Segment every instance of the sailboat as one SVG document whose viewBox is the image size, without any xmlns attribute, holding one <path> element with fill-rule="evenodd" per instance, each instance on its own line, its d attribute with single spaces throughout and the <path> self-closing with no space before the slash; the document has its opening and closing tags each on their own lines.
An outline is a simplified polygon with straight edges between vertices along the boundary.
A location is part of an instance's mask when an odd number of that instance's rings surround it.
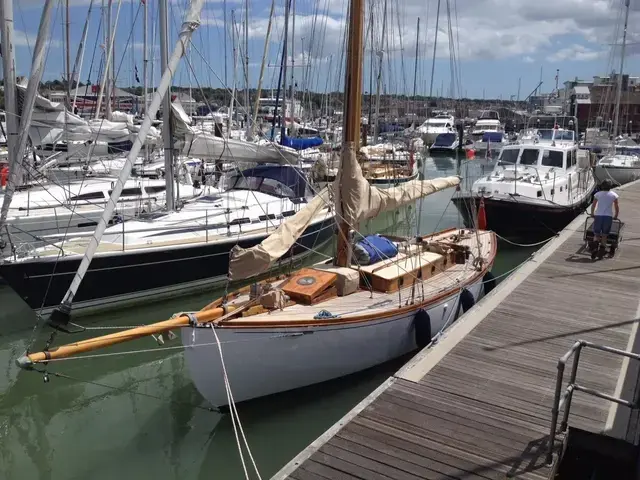
<svg viewBox="0 0 640 480">
<path fill-rule="evenodd" d="M 288 274 L 257 282 L 215 300 L 197 312 L 181 313 L 166 321 L 25 355 L 17 361 L 22 368 L 30 368 L 39 363 L 94 350 L 140 338 L 181 329 L 187 364 L 196 387 L 213 406 L 223 406 L 344 376 L 388 361 L 428 344 L 487 292 L 495 282 L 490 272 L 496 255 L 497 240 L 492 232 L 474 229 L 451 229 L 425 236 L 403 238 L 378 235 L 363 237 L 357 233 L 358 224 L 385 211 L 391 211 L 433 193 L 460 185 L 459 177 L 448 177 L 431 180 L 415 180 L 387 189 L 380 189 L 367 182 L 357 161 L 360 121 L 364 1 L 352 0 L 350 7 L 343 143 L 338 177 L 332 187 L 324 190 L 261 243 L 250 248 L 234 247 L 229 264 L 228 280 L 243 280 L 265 272 L 296 242 L 312 218 L 329 204 L 334 204 L 338 221 L 336 254 L 334 258 Z M 228 395 L 229 384 L 233 390 L 233 401 Z"/>
<path fill-rule="evenodd" d="M 618 153 L 614 145 L 612 145 L 612 151 L 599 160 L 595 166 L 594 174 L 599 182 L 609 179 L 613 181 L 615 185 L 622 185 L 640 178 L 640 156 L 631 153 L 630 149 L 622 149 Z M 625 0 L 625 6 L 626 10 L 624 23 L 620 65 L 620 71 L 617 75 L 617 79 L 615 109 L 615 113 L 612 133 L 615 141 L 618 134 L 621 104 L 621 99 L 627 32 L 630 4 L 630 0 Z"/>
</svg>

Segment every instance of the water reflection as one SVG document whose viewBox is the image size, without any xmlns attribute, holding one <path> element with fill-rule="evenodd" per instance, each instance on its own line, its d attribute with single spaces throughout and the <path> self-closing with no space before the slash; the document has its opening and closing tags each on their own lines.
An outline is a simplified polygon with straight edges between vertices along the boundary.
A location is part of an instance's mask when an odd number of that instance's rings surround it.
<svg viewBox="0 0 640 480">
<path fill-rule="evenodd" d="M 110 352 L 155 348 L 151 353 L 50 363 L 48 368 L 79 380 L 54 377 L 46 385 L 40 373 L 20 371 L 13 361 L 27 348 L 36 316 L 6 287 L 0 286 L 0 422 L 0 479 L 101 479 L 128 478 L 189 479 L 235 479 L 243 476 L 230 417 L 209 411 L 206 403 L 193 386 L 180 350 L 161 350 L 151 338 L 113 347 Z M 263 478 L 268 478 L 403 364 L 401 360 L 346 378 L 245 403 L 238 408 L 244 429 Z M 418 215 L 422 233 L 461 225 L 458 213 L 450 200 L 455 191 L 440 192 L 398 212 L 385 214 L 367 223 L 363 229 L 372 232 L 395 229 L 400 234 L 414 234 Z M 212 292 L 145 305 L 81 319 L 84 326 L 93 327 L 143 324 L 168 318 L 175 312 L 199 309 L 221 292 Z M 455 160 L 440 157 L 423 161 L 423 176 L 429 178 L 457 173 Z M 499 273 L 511 269 L 532 251 L 502 249 L 493 271 Z M 483 174 L 483 161 L 464 161 L 460 172 L 466 181 Z M 40 348 L 51 333 L 43 331 L 36 338 Z M 79 340 L 105 331 L 91 330 L 73 338 Z M 321 252 L 332 255 L 333 245 L 327 245 Z M 167 348 L 178 344 L 179 339 L 166 343 Z"/>
</svg>

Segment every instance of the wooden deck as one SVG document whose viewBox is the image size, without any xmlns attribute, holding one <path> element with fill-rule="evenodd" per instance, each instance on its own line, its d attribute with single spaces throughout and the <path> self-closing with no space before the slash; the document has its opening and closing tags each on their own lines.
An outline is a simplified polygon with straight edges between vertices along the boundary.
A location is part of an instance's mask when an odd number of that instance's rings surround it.
<svg viewBox="0 0 640 480">
<path fill-rule="evenodd" d="M 545 461 L 558 360 L 579 339 L 638 352 L 637 323 L 640 294 L 640 185 L 639 181 L 620 189 L 621 216 L 626 223 L 623 242 L 615 258 L 594 262 L 581 251 L 584 216 L 580 217 L 459 321 L 437 345 L 421 353 L 275 475 L 275 479 L 319 480 L 330 479 L 547 479 L 552 471 Z M 587 349 L 582 352 L 577 380 L 581 385 L 631 400 L 637 393 L 638 367 L 613 355 Z M 568 425 L 623 438 L 635 438 L 637 417 L 626 408 L 579 392 L 575 393 Z"/>
</svg>

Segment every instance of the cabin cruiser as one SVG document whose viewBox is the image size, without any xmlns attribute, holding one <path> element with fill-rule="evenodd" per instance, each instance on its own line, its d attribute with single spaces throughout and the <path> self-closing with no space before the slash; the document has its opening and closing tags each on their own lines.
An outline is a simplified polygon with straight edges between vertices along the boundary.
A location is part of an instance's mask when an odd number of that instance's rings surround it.
<svg viewBox="0 0 640 480">
<path fill-rule="evenodd" d="M 28 185 L 15 192 L 8 213 L 6 227 L 0 235 L 5 247 L 16 254 L 47 242 L 55 243 L 46 236 L 56 235 L 58 241 L 62 237 L 83 232 L 92 232 L 101 217 L 114 185 L 116 178 L 86 178 L 68 183 L 51 183 L 40 186 Z M 164 208 L 166 201 L 166 180 L 139 178 L 127 180 L 110 223 L 114 224 L 137 216 Z M 188 200 L 201 195 L 204 191 L 203 186 L 192 183 L 189 173 L 182 168 L 174 187 L 182 200 Z"/>
<path fill-rule="evenodd" d="M 473 183 L 470 193 L 462 193 L 453 200 L 468 226 L 474 224 L 479 208 L 483 204 L 488 228 L 504 236 L 521 236 L 548 237 L 556 234 L 590 204 L 595 187 L 595 180 L 590 167 L 589 153 L 579 149 L 574 131 L 557 128 L 539 130 L 533 141 L 526 141 L 504 146 L 497 163 L 492 172 Z"/>
<path fill-rule="evenodd" d="M 473 147 L 477 155 L 483 156 L 489 158 L 495 158 L 500 152 L 502 148 L 508 141 L 504 132 L 498 131 L 486 131 L 482 136 L 481 140 L 474 142 Z"/>
<path fill-rule="evenodd" d="M 457 133 L 440 133 L 436 138 L 434 142 L 430 145 L 429 150 L 430 153 L 451 153 L 455 152 L 459 145 L 459 141 Z"/>
<path fill-rule="evenodd" d="M 476 142 L 482 139 L 485 133 L 490 132 L 504 132 L 503 126 L 501 125 L 498 112 L 492 110 L 482 111 L 472 128 L 471 132 L 471 136 L 474 142 Z"/>
<path fill-rule="evenodd" d="M 421 136 L 426 145 L 431 145 L 435 142 L 438 135 L 449 133 L 456 133 L 454 116 L 443 113 L 427 119 L 423 124 L 416 129 Z"/>
<path fill-rule="evenodd" d="M 74 297 L 74 312 L 105 309 L 118 304 L 195 292 L 227 281 L 229 254 L 233 246 L 248 248 L 262 242 L 287 218 L 293 215 L 314 197 L 301 171 L 295 167 L 279 165 L 262 165 L 239 173 L 229 180 L 230 190 L 207 194 L 184 204 L 181 210 L 172 212 L 158 211 L 121 224 L 108 227 L 99 245 L 82 284 Z M 0 265 L 0 274 L 30 307 L 48 312 L 60 304 L 76 273 L 92 234 L 88 234 L 60 242 L 7 257 Z M 298 240 L 282 261 L 287 262 L 306 256 L 333 236 L 334 214 L 328 204 L 311 219 Z"/>
</svg>

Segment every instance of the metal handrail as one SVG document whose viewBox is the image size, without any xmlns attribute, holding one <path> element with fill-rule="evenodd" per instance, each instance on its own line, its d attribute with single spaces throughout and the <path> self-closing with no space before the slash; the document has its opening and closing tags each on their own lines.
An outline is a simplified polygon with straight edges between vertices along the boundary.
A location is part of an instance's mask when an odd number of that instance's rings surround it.
<svg viewBox="0 0 640 480">
<path fill-rule="evenodd" d="M 556 382 L 554 401 L 552 409 L 552 417 L 549 440 L 546 458 L 546 463 L 551 465 L 553 460 L 553 450 L 557 433 L 561 433 L 565 432 L 568 426 L 568 418 L 570 411 L 573 394 L 574 391 L 579 391 L 626 406 L 632 409 L 638 409 L 638 404 L 576 384 L 576 379 L 578 366 L 582 349 L 586 347 L 621 356 L 640 361 L 640 354 L 630 352 L 592 343 L 587 341 L 578 340 L 566 354 L 559 359 L 557 367 L 558 370 Z M 565 366 L 570 357 L 574 355 L 570 379 L 563 395 L 562 390 L 562 385 L 564 376 Z M 563 417 L 560 426 L 560 430 L 556 432 L 560 409 L 565 406 Z"/>
</svg>

